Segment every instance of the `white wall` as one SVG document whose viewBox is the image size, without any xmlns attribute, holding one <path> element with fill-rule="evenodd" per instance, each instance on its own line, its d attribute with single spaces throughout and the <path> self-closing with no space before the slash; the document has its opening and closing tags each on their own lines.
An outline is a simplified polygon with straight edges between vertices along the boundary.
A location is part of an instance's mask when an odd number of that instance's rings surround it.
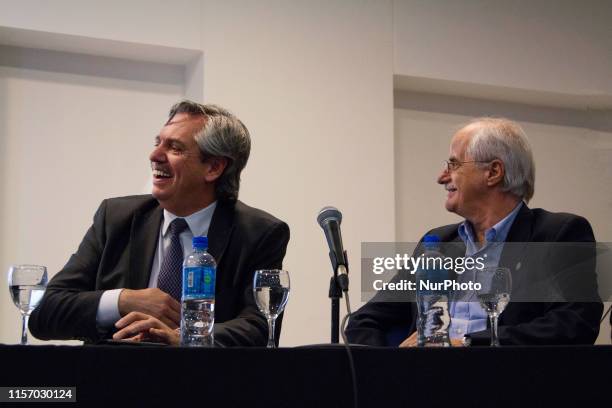
<svg viewBox="0 0 612 408">
<path fill-rule="evenodd" d="M 171 2 L 160 0 L 107 0 L 103 1 L 93 0 L 55 0 L 51 1 L 41 0 L 0 0 L 0 26 L 81 36 L 96 39 L 118 40 L 124 42 L 164 46 L 178 48 L 200 49 L 200 0 L 175 0 Z"/>
<path fill-rule="evenodd" d="M 231 107 L 250 129 L 253 140 L 252 156 L 244 174 L 241 198 L 251 204 L 265 209 L 288 222 L 291 228 L 291 240 L 284 266 L 290 271 L 293 287 L 283 326 L 282 345 L 329 342 L 329 300 L 327 296 L 331 269 L 323 234 L 316 222 L 316 214 L 324 205 L 334 205 L 343 212 L 343 239 L 352 264 L 351 300 L 355 307 L 359 304 L 360 241 L 392 241 L 394 237 L 392 58 L 390 3 L 361 1 L 314 1 L 304 2 L 270 1 L 254 2 L 246 0 L 225 2 L 205 1 L 203 9 L 203 45 L 205 52 L 205 99 Z"/>
<path fill-rule="evenodd" d="M 394 71 L 397 75 L 489 85 L 535 91 L 582 95 L 605 95 L 609 104 L 612 91 L 612 3 L 607 0 L 537 0 L 463 0 L 459 1 L 427 0 L 394 0 Z"/>
</svg>

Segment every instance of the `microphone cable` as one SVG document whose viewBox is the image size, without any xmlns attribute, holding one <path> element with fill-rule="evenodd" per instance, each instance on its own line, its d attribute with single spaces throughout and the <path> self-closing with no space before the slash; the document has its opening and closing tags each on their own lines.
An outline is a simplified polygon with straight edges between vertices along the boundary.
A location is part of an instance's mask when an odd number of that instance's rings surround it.
<svg viewBox="0 0 612 408">
<path fill-rule="evenodd" d="M 358 395 L 357 384 L 356 371 L 353 357 L 351 348 L 347 339 L 345 332 L 345 327 L 348 320 L 352 313 L 350 305 L 349 295 L 348 290 L 344 292 L 345 297 L 347 313 L 344 317 L 341 323 L 341 330 L 340 330 L 344 345 L 347 354 L 351 376 L 353 396 L 353 404 L 354 408 L 358 408 Z"/>
<path fill-rule="evenodd" d="M 609 306 L 607 310 L 603 315 L 601 319 L 599 324 L 601 325 L 606 317 L 610 312 L 612 309 L 612 305 Z M 344 340 L 344 335 L 343 338 Z"/>
</svg>

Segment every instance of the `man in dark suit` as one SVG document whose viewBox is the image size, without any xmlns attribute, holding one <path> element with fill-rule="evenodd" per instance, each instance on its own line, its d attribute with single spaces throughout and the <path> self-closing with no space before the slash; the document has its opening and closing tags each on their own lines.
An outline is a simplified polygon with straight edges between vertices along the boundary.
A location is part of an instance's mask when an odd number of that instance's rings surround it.
<svg viewBox="0 0 612 408">
<path fill-rule="evenodd" d="M 181 264 L 183 256 L 191 251 L 192 236 L 208 235 L 210 244 L 209 251 L 217 261 L 215 316 L 215 343 L 224 346 L 266 345 L 268 326 L 263 315 L 258 312 L 252 293 L 252 278 L 255 270 L 281 268 L 289 238 L 288 225 L 263 211 L 248 206 L 237 200 L 241 172 L 247 162 L 250 151 L 250 136 L 243 123 L 223 108 L 183 101 L 172 107 L 168 120 L 155 140 L 155 147 L 150 156 L 153 178 L 152 195 L 124 197 L 104 200 L 95 215 L 93 223 L 76 252 L 61 271 L 50 281 L 41 303 L 31 315 L 29 327 L 34 336 L 43 339 L 78 339 L 96 341 L 111 337 L 118 320 L 128 315 L 154 319 L 168 329 L 176 329 L 180 324 Z M 136 339 L 147 339 L 146 333 L 141 333 Z M 179 259 L 172 259 L 171 253 L 178 254 Z"/>
<path fill-rule="evenodd" d="M 511 302 L 499 318 L 499 338 L 501 344 L 593 344 L 598 334 L 602 305 L 598 298 L 595 271 L 595 249 L 593 232 L 587 220 L 575 215 L 528 208 L 526 204 L 533 195 L 535 168 L 529 143 L 519 125 L 506 119 L 481 118 L 475 120 L 457 132 L 451 141 L 450 156 L 437 180 L 448 192 L 445 208 L 465 218 L 465 222 L 437 228 L 429 232 L 448 244 L 446 256 L 455 257 L 489 253 L 488 266 L 504 266 L 511 270 L 513 285 Z M 417 317 L 416 303 L 388 300 L 389 293 L 379 293 L 352 316 L 346 332 L 349 341 L 360 344 L 415 346 Z M 487 316 L 477 302 L 455 302 L 451 308 L 451 341 L 453 345 L 488 344 L 490 340 Z M 394 280 L 409 278 L 404 271 L 400 271 Z"/>
</svg>

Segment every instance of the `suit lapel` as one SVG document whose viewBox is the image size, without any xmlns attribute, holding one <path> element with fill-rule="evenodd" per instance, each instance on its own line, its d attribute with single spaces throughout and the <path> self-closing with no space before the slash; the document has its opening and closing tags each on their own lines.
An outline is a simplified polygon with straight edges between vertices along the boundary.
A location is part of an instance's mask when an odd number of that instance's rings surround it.
<svg viewBox="0 0 612 408">
<path fill-rule="evenodd" d="M 219 265 L 229 241 L 230 236 L 234 225 L 234 218 L 236 202 L 219 201 L 215 209 L 208 232 L 209 244 L 209 252 L 215 259 L 218 265 Z"/>
<path fill-rule="evenodd" d="M 533 227 L 533 212 L 524 204 L 520 210 L 507 236 L 506 243 L 510 243 L 505 245 L 501 256 L 499 266 L 510 268 L 512 280 L 512 291 L 515 295 L 522 290 L 521 287 L 525 281 L 526 273 L 529 273 L 529 267 L 525 265 L 526 259 L 527 246 L 531 239 Z M 514 308 L 514 304 L 511 302 L 506 311 L 500 317 L 499 323 L 502 324 Z M 489 321 L 486 326 L 489 327 Z"/>
<path fill-rule="evenodd" d="M 131 247 L 130 248 L 130 264 L 128 276 L 127 287 L 135 289 L 142 289 L 148 287 L 153 260 L 156 252 L 163 214 L 162 208 L 157 205 L 152 209 L 134 214 L 130 236 Z"/>
<path fill-rule="evenodd" d="M 531 240 L 533 224 L 533 216 L 531 210 L 524 204 L 519 211 L 505 241 L 511 245 L 504 245 L 504 249 L 502 252 L 499 265 L 510 268 L 513 273 L 520 270 L 522 266 L 521 264 L 524 257 L 527 243 Z"/>
</svg>

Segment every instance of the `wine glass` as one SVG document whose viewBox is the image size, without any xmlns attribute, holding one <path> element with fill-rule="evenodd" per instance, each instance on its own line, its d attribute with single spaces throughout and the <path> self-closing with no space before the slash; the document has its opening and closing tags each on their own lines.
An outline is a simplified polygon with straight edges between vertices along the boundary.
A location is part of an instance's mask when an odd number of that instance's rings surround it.
<svg viewBox="0 0 612 408">
<path fill-rule="evenodd" d="M 28 320 L 31 312 L 36 308 L 43 296 L 47 283 L 47 270 L 45 266 L 31 265 L 13 265 L 9 268 L 8 275 L 8 283 L 10 292 L 14 303 L 20 310 L 22 317 L 22 328 L 21 345 L 27 345 L 27 332 Z"/>
<path fill-rule="evenodd" d="M 510 270 L 504 267 L 488 267 L 481 270 L 476 269 L 476 282 L 480 284 L 481 288 L 477 290 L 477 294 L 480 304 L 487 313 L 490 321 L 491 339 L 491 346 L 500 346 L 498 335 L 498 320 L 499 316 L 504 310 L 509 302 L 512 285 Z"/>
<path fill-rule="evenodd" d="M 254 275 L 253 290 L 255 301 L 260 311 L 267 318 L 268 326 L 268 339 L 267 348 L 276 348 L 275 335 L 275 323 L 278 316 L 283 311 L 288 300 L 290 285 L 289 272 L 282 270 L 257 270 Z"/>
</svg>

